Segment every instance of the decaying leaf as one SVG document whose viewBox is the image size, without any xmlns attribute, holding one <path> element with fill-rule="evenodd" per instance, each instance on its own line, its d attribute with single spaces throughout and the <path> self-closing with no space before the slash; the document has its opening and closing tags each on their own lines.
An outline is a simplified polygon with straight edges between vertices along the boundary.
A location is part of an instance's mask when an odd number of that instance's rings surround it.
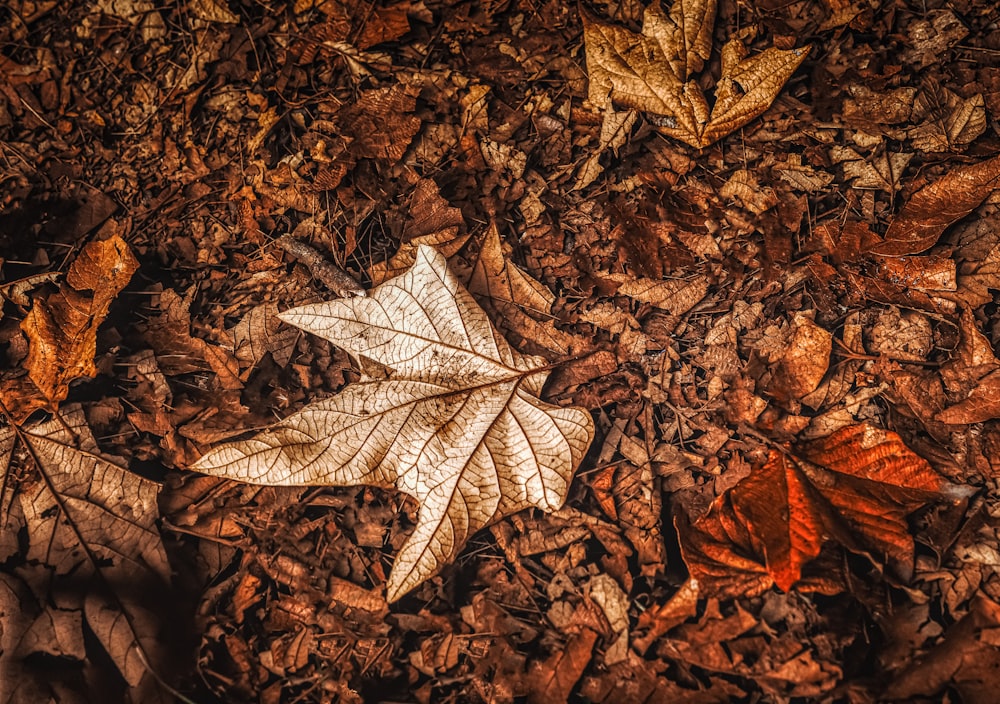
<svg viewBox="0 0 1000 704">
<path fill-rule="evenodd" d="M 373 359 L 391 370 L 390 377 L 350 385 L 335 397 L 315 403 L 251 439 L 214 448 L 192 467 L 199 471 L 253 483 L 289 485 L 318 484 L 345 485 L 364 484 L 396 488 L 416 498 L 420 505 L 416 529 L 400 550 L 387 586 L 387 598 L 395 601 L 427 579 L 458 554 L 471 534 L 498 518 L 532 506 L 552 511 L 563 505 L 571 477 L 593 438 L 593 421 L 583 409 L 554 407 L 537 399 L 547 375 L 545 360 L 516 353 L 493 329 L 484 312 L 448 269 L 444 256 L 428 246 L 418 246 L 411 270 L 372 289 L 367 297 L 303 306 L 282 314 L 283 320 L 320 336 L 358 356 Z"/>
<path fill-rule="evenodd" d="M 814 576 L 804 579 L 804 569 L 819 556 L 824 544 L 831 541 L 891 568 L 901 579 L 909 579 L 913 569 L 913 540 L 907 531 L 906 516 L 928 503 L 943 499 L 959 500 L 973 493 L 970 487 L 952 485 L 934 471 L 928 462 L 911 451 L 895 433 L 864 425 L 854 425 L 790 451 L 771 449 L 766 463 L 714 501 L 708 513 L 689 525 L 679 521 L 682 550 L 692 576 L 707 592 L 720 591 L 731 594 L 739 572 L 745 573 L 737 588 L 760 592 L 772 583 L 786 591 L 794 587 L 830 590 L 829 580 Z"/>
<path fill-rule="evenodd" d="M 914 106 L 916 117 L 924 118 L 923 122 L 907 130 L 907 134 L 915 148 L 928 152 L 945 152 L 964 148 L 984 133 L 987 126 L 986 110 L 984 97 L 980 92 L 965 99 L 944 87 L 932 85 L 919 94 Z"/>
<path fill-rule="evenodd" d="M 504 256 L 503 247 L 498 228 L 494 222 L 487 230 L 477 259 L 471 273 L 468 286 L 470 292 L 484 296 L 499 304 L 512 304 L 543 315 L 548 315 L 555 297 L 550 291 L 511 262 Z"/>
<path fill-rule="evenodd" d="M 503 243 L 496 225 L 492 223 L 485 232 L 479 251 L 468 272 L 461 272 L 469 290 L 508 336 L 523 350 L 567 356 L 580 341 L 556 327 L 550 312 L 556 298 L 548 289 L 515 264 L 505 255 Z"/>
<path fill-rule="evenodd" d="M 127 284 L 139 265 L 122 237 L 115 235 L 108 239 L 89 243 L 80 253 L 67 272 L 66 281 L 59 291 L 45 299 L 37 301 L 20 325 L 29 342 L 29 350 L 24 365 L 28 372 L 27 378 L 9 380 L 2 390 L 5 405 L 15 422 L 22 422 L 34 411 L 45 406 L 54 407 L 67 396 L 69 383 L 75 379 L 95 376 L 97 371 L 94 362 L 98 328 L 107 314 L 112 301 Z"/>
<path fill-rule="evenodd" d="M 889 193 L 895 193 L 899 188 L 902 175 L 915 154 L 882 152 L 866 158 L 853 149 L 840 146 L 833 146 L 830 153 L 832 161 L 843 166 L 845 179 L 851 181 L 854 188 L 882 190 Z"/>
<path fill-rule="evenodd" d="M 87 624 L 130 686 L 139 688 L 148 701 L 155 701 L 161 692 L 149 668 L 164 672 L 164 649 L 159 640 L 162 619 L 156 612 L 156 596 L 170 581 L 170 567 L 156 526 L 158 485 L 129 472 L 114 461 L 100 455 L 80 406 L 63 407 L 58 418 L 15 431 L 9 427 L 0 431 L 0 446 L 10 449 L 16 436 L 24 442 L 39 471 L 39 478 L 21 483 L 18 499 L 27 531 L 27 559 L 48 566 L 58 578 L 71 578 L 85 587 L 77 593 L 61 597 L 60 607 L 82 610 Z M 49 588 L 42 584 L 31 584 L 36 590 Z"/>
<path fill-rule="evenodd" d="M 890 224 L 885 234 L 884 241 L 872 247 L 870 251 L 877 254 L 899 256 L 919 253 L 933 246 L 948 226 L 969 214 L 985 200 L 1000 184 L 1000 155 L 979 163 L 953 168 L 944 176 L 916 192 Z"/>
<path fill-rule="evenodd" d="M 964 309 L 960 321 L 961 343 L 954 357 L 941 370 L 942 380 L 947 388 L 956 395 L 959 400 L 935 415 L 935 420 L 951 425 L 960 425 L 981 422 L 1000 417 L 1000 359 L 996 358 L 990 340 L 979 330 L 975 317 L 969 309 Z"/>
<path fill-rule="evenodd" d="M 450 257 L 459 251 L 467 241 L 470 235 L 461 232 L 464 222 L 460 209 L 451 206 L 440 194 L 437 186 L 431 179 L 421 179 L 414 189 L 402 235 L 402 243 L 398 251 L 387 261 L 373 263 L 369 270 L 371 281 L 377 285 L 393 277 L 403 274 L 414 262 L 417 248 L 422 245 L 432 246 Z"/>
<path fill-rule="evenodd" d="M 589 79 L 589 98 L 597 107 L 605 108 L 613 103 L 662 116 L 661 131 L 696 148 L 706 147 L 762 114 L 774 100 L 784 84 L 808 54 L 808 47 L 787 51 L 771 48 L 749 58 L 741 40 L 732 38 L 722 49 L 722 74 L 716 86 L 715 103 L 711 106 L 693 76 L 701 71 L 711 52 L 711 43 L 717 0 L 675 0 L 668 16 L 656 1 L 645 10 L 642 33 L 638 35 L 626 29 L 585 19 L 584 31 Z"/>
</svg>

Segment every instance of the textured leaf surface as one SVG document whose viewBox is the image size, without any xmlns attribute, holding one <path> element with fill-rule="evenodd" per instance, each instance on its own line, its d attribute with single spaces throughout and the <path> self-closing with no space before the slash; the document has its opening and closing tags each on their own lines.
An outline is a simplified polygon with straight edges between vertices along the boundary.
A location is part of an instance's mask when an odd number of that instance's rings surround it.
<svg viewBox="0 0 1000 704">
<path fill-rule="evenodd" d="M 39 470 L 39 480 L 22 483 L 18 497 L 27 531 L 28 559 L 51 567 L 59 578 L 70 576 L 89 586 L 61 605 L 82 608 L 88 624 L 129 685 L 140 688 L 153 700 L 161 695 L 148 667 L 163 669 L 162 648 L 158 643 L 160 618 L 152 612 L 154 595 L 170 581 L 170 568 L 156 525 L 158 485 L 128 472 L 113 461 L 101 455 L 79 406 L 62 408 L 59 418 L 16 431 L 8 427 L 0 433 L 0 447 L 10 450 L 15 436 L 22 439 Z"/>
<path fill-rule="evenodd" d="M 326 339 L 353 354 L 379 362 L 391 370 L 390 377 L 351 385 L 335 397 L 314 403 L 250 440 L 228 444 L 208 452 L 193 469 L 252 483 L 289 485 L 316 484 L 392 486 L 416 498 L 420 505 L 416 529 L 402 547 L 387 585 L 388 597 L 394 601 L 424 581 L 457 555 L 470 535 L 493 520 L 528 507 L 556 510 L 563 504 L 573 472 L 594 437 L 591 416 L 581 409 L 552 407 L 537 398 L 547 374 L 544 360 L 519 354 L 493 329 L 486 315 L 448 269 L 445 258 L 429 246 L 419 246 L 411 270 L 374 288 L 368 296 L 299 307 L 282 314 L 283 320 Z"/>
<path fill-rule="evenodd" d="M 864 425 L 854 425 L 788 453 L 772 449 L 765 464 L 717 499 L 707 515 L 681 530 L 682 548 L 692 576 L 708 589 L 722 585 L 722 593 L 733 593 L 731 587 L 761 591 L 773 583 L 785 591 L 795 586 L 829 591 L 825 578 L 803 580 L 804 568 L 819 556 L 824 543 L 832 541 L 890 567 L 903 579 L 909 579 L 913 569 L 913 543 L 905 519 L 908 514 L 936 500 L 965 498 L 972 490 L 951 484 L 933 470 L 928 462 L 909 449 L 895 433 Z"/>
<path fill-rule="evenodd" d="M 808 47 L 787 51 L 771 48 L 749 58 L 739 40 L 729 41 L 722 50 L 722 75 L 716 87 L 715 105 L 710 108 L 708 101 L 692 75 L 700 71 L 711 52 L 711 35 L 716 9 L 716 0 L 675 0 L 668 16 L 656 1 L 645 10 L 641 35 L 626 29 L 586 20 L 584 32 L 590 84 L 589 97 L 596 106 L 607 107 L 612 103 L 664 116 L 659 128 L 666 134 L 696 147 L 706 147 L 747 123 L 765 111 L 777 96 L 784 84 L 808 54 Z"/>
<path fill-rule="evenodd" d="M 92 242 L 85 246 L 67 272 L 65 282 L 56 293 L 43 300 L 37 301 L 20 325 L 29 342 L 29 350 L 24 365 L 28 373 L 27 378 L 11 379 L 0 392 L 15 421 L 22 422 L 34 411 L 45 406 L 54 407 L 67 396 L 70 382 L 78 378 L 95 376 L 97 371 L 94 363 L 98 328 L 107 315 L 112 301 L 127 284 L 138 267 L 138 263 L 124 240 L 116 234 L 107 240 Z"/>
<path fill-rule="evenodd" d="M 889 225 L 885 235 L 885 241 L 872 247 L 871 251 L 877 254 L 899 256 L 919 253 L 933 246 L 950 225 L 968 215 L 984 201 L 1000 184 L 1000 156 L 977 163 L 953 168 L 944 176 L 916 192 Z"/>
</svg>

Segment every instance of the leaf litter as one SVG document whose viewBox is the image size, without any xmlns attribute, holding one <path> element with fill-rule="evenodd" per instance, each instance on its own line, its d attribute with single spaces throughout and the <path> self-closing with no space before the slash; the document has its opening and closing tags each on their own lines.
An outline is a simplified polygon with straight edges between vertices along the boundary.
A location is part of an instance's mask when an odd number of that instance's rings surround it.
<svg viewBox="0 0 1000 704">
<path fill-rule="evenodd" d="M 1000 108 L 1000 78 L 990 61 L 997 10 L 985 2 L 910 10 L 837 0 L 758 7 L 726 0 L 641 4 L 374 2 L 280 2 L 264 15 L 237 1 L 156 5 L 15 2 L 18 23 L 0 23 L 0 145 L 4 166 L 0 396 L 7 407 L 0 517 L 0 690 L 3 700 L 155 701 L 176 688 L 195 701 L 729 701 L 746 699 L 991 701 L 997 603 L 997 342 L 996 113 Z M 197 460 L 347 398 L 374 404 L 371 389 L 410 384 L 391 363 L 284 323 L 282 311 L 330 305 L 329 295 L 390 287 L 422 260 L 436 265 L 512 363 L 503 384 L 531 392 L 529 405 L 594 423 L 591 450 L 560 457 L 559 489 L 537 507 L 508 513 L 489 481 L 475 517 L 489 529 L 462 527 L 427 571 L 408 570 L 404 557 L 432 515 L 386 477 L 375 486 L 267 486 L 191 472 Z M 462 442 L 443 442 L 431 413 L 429 451 L 460 465 Z M 446 398 L 474 396 L 462 374 L 449 375 Z"/>
</svg>

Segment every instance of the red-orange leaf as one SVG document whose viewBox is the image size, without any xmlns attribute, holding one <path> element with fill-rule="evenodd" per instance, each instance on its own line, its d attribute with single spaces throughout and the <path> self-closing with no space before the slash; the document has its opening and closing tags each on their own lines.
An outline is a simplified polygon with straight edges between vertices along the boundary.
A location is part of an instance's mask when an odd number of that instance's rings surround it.
<svg viewBox="0 0 1000 704">
<path fill-rule="evenodd" d="M 807 480 L 792 458 L 773 449 L 765 465 L 738 484 L 732 491 L 731 504 L 737 517 L 747 528 L 759 551 L 763 553 L 769 573 L 778 587 L 786 592 L 800 578 L 803 566 L 819 555 L 824 539 L 824 517 L 820 503 L 814 497 Z"/>
<path fill-rule="evenodd" d="M 972 489 L 950 484 L 904 444 L 896 433 L 864 425 L 848 426 L 827 437 L 787 451 L 772 449 L 765 464 L 714 501 L 708 513 L 691 524 L 679 520 L 682 550 L 691 574 L 708 591 L 731 594 L 737 586 L 757 593 L 773 584 L 786 591 L 794 586 L 804 590 L 832 591 L 837 580 L 807 572 L 830 541 L 891 568 L 900 578 L 909 579 L 913 568 L 913 543 L 905 518 L 912 512 L 936 500 L 966 498 Z"/>
</svg>

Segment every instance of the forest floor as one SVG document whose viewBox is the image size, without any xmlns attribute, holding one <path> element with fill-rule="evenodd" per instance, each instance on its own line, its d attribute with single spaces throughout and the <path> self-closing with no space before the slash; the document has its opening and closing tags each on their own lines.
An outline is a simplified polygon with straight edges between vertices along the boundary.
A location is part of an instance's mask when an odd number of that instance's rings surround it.
<svg viewBox="0 0 1000 704">
<path fill-rule="evenodd" d="M 729 39 L 739 37 L 753 58 L 774 47 L 796 58 L 787 82 L 747 120 L 685 138 L 675 118 L 630 109 L 614 71 L 598 96 L 593 29 L 641 45 L 642 1 L 234 0 L 9 0 L 0 6 L 0 339 L 4 363 L 0 397 L 0 702 L 672 702 L 995 702 L 1000 673 L 1000 193 L 1000 6 L 988 0 L 721 0 L 703 39 L 711 50 L 687 87 L 722 105 L 730 89 Z M 268 486 L 205 475 L 190 469 L 212 446 L 239 439 L 364 380 L 356 358 L 276 317 L 290 307 L 349 296 L 406 270 L 422 243 L 435 247 L 513 348 L 548 365 L 542 400 L 593 419 L 594 436 L 558 510 L 517 511 L 472 534 L 454 559 L 391 602 L 385 586 L 420 508 L 402 492 L 370 486 Z M 685 12 L 711 12 L 706 0 L 675 0 Z"/>
</svg>

